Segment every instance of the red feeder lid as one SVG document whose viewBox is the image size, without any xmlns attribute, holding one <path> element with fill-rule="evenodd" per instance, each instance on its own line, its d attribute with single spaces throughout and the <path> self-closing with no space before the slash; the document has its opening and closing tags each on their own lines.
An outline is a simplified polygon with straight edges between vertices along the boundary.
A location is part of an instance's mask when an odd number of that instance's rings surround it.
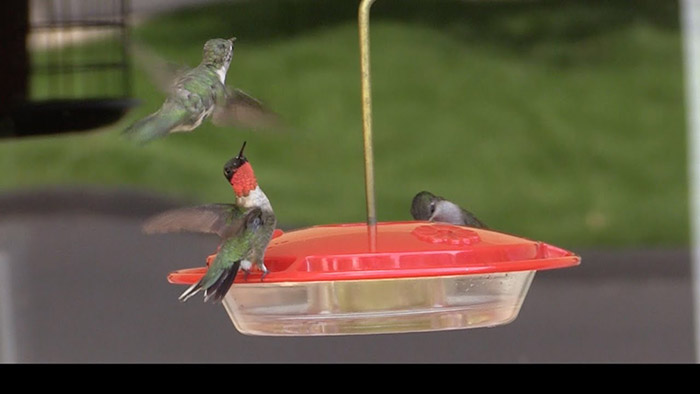
<svg viewBox="0 0 700 394">
<path fill-rule="evenodd" d="M 580 257 L 571 252 L 547 244 L 493 231 L 446 224 L 421 221 L 379 222 L 373 235 L 367 223 L 320 225 L 288 232 L 273 238 L 266 251 L 265 264 L 269 271 L 263 283 L 376 279 L 389 279 L 479 274 L 551 269 L 574 266 L 580 264 Z M 207 266 L 171 272 L 168 277 L 169 283 L 190 285 L 200 280 L 207 270 Z M 252 271 L 246 283 L 260 283 L 260 271 Z M 245 283 L 242 275 L 237 275 L 235 283 Z"/>
</svg>

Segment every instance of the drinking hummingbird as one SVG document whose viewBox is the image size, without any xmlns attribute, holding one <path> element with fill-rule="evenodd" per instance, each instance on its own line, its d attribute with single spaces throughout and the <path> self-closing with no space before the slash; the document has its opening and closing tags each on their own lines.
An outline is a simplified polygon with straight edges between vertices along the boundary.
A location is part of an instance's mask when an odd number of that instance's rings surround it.
<svg viewBox="0 0 700 394">
<path fill-rule="evenodd" d="M 254 264 L 263 272 L 262 281 L 269 271 L 264 263 L 264 255 L 276 226 L 276 218 L 268 198 L 257 183 L 252 167 L 243 153 L 246 143 L 244 142 L 239 154 L 227 162 L 224 167 L 224 176 L 233 188 L 237 201 L 232 204 L 228 203 L 208 204 L 170 210 L 148 218 L 143 227 L 144 232 L 149 234 L 185 231 L 217 234 L 221 239 L 216 255 L 209 256 L 207 272 L 201 281 L 191 287 L 181 295 L 180 300 L 184 301 L 201 290 L 205 290 L 205 301 L 211 300 L 218 301 L 224 296 L 232 284 L 239 269 L 244 271 L 246 280 Z"/>
<path fill-rule="evenodd" d="M 412 217 L 416 220 L 426 220 L 434 222 L 445 222 L 457 225 L 488 229 L 488 227 L 484 224 L 472 213 L 462 208 L 456 204 L 440 196 L 437 196 L 427 191 L 421 191 L 414 196 L 410 210 Z"/>
<path fill-rule="evenodd" d="M 252 128 L 272 126 L 276 121 L 276 115 L 267 109 L 256 99 L 237 88 L 228 88 L 225 83 L 227 72 L 233 56 L 235 37 L 228 39 L 210 39 L 204 44 L 202 61 L 197 67 L 190 69 L 186 67 L 176 68 L 143 49 L 136 49 L 134 52 L 159 86 L 168 94 L 159 110 L 135 122 L 122 132 L 125 136 L 140 143 L 146 143 L 174 132 L 190 132 L 200 126 L 205 119 L 211 118 L 214 124 L 220 126 L 239 126 Z"/>
</svg>

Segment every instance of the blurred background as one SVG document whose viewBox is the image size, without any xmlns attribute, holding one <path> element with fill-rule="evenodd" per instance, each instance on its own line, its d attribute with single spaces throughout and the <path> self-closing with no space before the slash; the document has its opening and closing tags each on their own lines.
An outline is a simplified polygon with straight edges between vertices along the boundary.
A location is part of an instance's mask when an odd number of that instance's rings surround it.
<svg viewBox="0 0 700 394">
<path fill-rule="evenodd" d="M 377 212 L 379 221 L 410 220 L 409 205 L 414 194 L 426 189 L 468 208 L 493 229 L 546 242 L 575 252 L 583 258 L 579 267 L 537 273 L 517 320 L 505 326 L 445 332 L 313 338 L 250 337 L 237 333 L 222 306 L 176 300 L 184 288 L 166 283 L 169 271 L 202 265 L 217 243 L 216 238 L 187 234 L 147 238 L 139 229 L 146 216 L 168 208 L 195 203 L 231 201 L 231 191 L 221 174 L 223 164 L 247 141 L 246 152 L 284 230 L 327 223 L 363 222 L 366 218 L 357 18 L 358 1 L 282 0 L 232 1 L 60 0 L 0 1 L 1 54 L 0 159 L 0 362 L 695 362 L 685 87 L 681 3 L 674 1 L 522 1 L 378 0 L 371 9 L 371 54 Z M 243 89 L 279 113 L 289 130 L 279 132 L 217 127 L 207 121 L 194 133 L 179 133 L 140 148 L 119 137 L 122 129 L 158 108 L 165 97 L 131 51 L 136 45 L 176 64 L 197 66 L 207 38 L 238 37 L 226 84 Z"/>
</svg>

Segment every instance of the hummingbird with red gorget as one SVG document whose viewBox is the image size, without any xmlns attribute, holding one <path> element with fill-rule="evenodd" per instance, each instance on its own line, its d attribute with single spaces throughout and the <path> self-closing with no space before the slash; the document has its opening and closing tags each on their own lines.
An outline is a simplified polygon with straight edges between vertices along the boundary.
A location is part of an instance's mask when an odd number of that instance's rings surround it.
<svg viewBox="0 0 700 394">
<path fill-rule="evenodd" d="M 207 271 L 200 281 L 194 284 L 180 296 L 180 301 L 185 301 L 203 289 L 205 301 L 220 301 L 229 290 L 239 270 L 244 271 L 246 280 L 254 265 L 263 272 L 261 282 L 269 271 L 264 263 L 265 251 L 275 230 L 277 221 L 269 200 L 258 184 L 252 166 L 243 153 L 246 143 L 244 142 L 239 154 L 228 161 L 224 166 L 223 174 L 233 189 L 236 198 L 235 203 L 206 204 L 170 210 L 148 218 L 143 227 L 144 232 L 151 234 L 183 231 L 218 234 L 221 240 L 216 254 L 209 257 Z"/>
</svg>

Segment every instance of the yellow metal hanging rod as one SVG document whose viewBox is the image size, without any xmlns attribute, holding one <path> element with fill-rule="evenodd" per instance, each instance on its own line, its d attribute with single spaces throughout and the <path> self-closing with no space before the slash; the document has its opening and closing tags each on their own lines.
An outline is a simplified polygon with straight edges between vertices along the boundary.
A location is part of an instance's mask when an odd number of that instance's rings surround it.
<svg viewBox="0 0 700 394">
<path fill-rule="evenodd" d="M 373 153 L 372 138 L 372 119 L 371 96 L 370 73 L 370 50 L 369 27 L 369 14 L 370 8 L 375 0 L 362 0 L 359 9 L 359 13 L 358 17 L 359 21 L 360 57 L 361 65 L 361 86 L 363 121 L 364 156 L 365 162 L 365 180 L 367 212 L 367 222 L 372 228 L 377 224 L 374 184 Z"/>
</svg>

